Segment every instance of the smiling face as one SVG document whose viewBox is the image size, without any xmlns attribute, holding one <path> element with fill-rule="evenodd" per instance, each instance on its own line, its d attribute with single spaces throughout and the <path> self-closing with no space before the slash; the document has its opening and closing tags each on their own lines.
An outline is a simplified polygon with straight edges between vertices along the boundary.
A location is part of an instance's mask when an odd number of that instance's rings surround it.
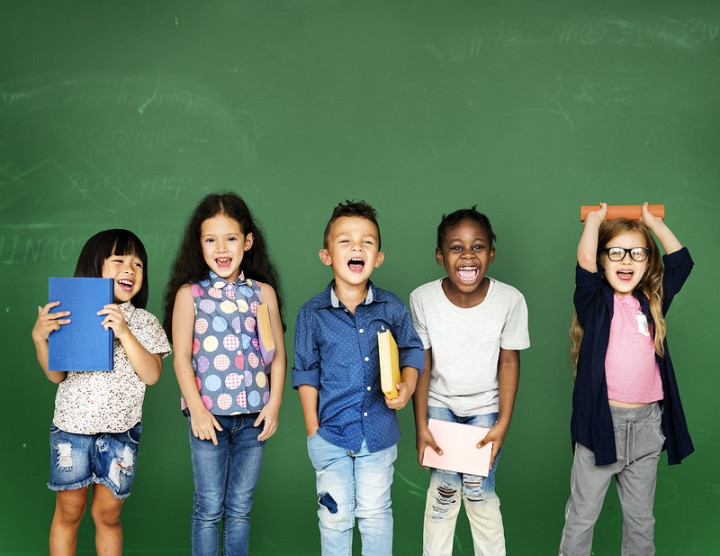
<svg viewBox="0 0 720 556">
<path fill-rule="evenodd" d="M 223 214 L 219 214 L 202 222 L 200 232 L 200 239 L 204 260 L 211 271 L 229 282 L 233 282 L 238 278 L 244 253 L 252 247 L 253 241 L 252 234 L 244 235 L 239 222 Z"/>
<path fill-rule="evenodd" d="M 144 277 L 144 270 L 142 260 L 134 254 L 122 255 L 114 254 L 104 260 L 101 270 L 101 277 L 113 279 L 114 283 L 114 300 L 118 303 L 123 303 L 131 300 L 140 290 L 142 286 Z"/>
<path fill-rule="evenodd" d="M 353 287 L 360 286 L 365 287 L 373 270 L 381 265 L 384 259 L 384 253 L 379 250 L 378 227 L 368 219 L 358 216 L 343 216 L 336 219 L 330 226 L 327 239 L 327 247 L 321 250 L 319 255 L 323 263 L 332 268 L 335 279 L 336 285 L 340 287 Z"/>
<path fill-rule="evenodd" d="M 485 229 L 475 220 L 466 218 L 446 229 L 442 242 L 441 247 L 436 250 L 436 259 L 438 264 L 443 265 L 447 274 L 447 279 L 443 281 L 443 289 L 450 300 L 454 303 L 461 306 L 471 306 L 482 301 L 487 291 L 488 283 L 485 276 L 490 263 L 494 260 L 495 250 Z"/>
<path fill-rule="evenodd" d="M 607 253 L 602 251 L 599 261 L 604 270 L 604 277 L 618 296 L 624 296 L 632 294 L 642 279 L 647 269 L 648 259 L 640 262 L 635 261 L 627 251 L 621 261 L 613 261 L 609 260 Z M 616 247 L 627 249 L 638 247 L 647 247 L 646 239 L 639 231 L 627 231 L 609 240 L 603 248 Z"/>
</svg>

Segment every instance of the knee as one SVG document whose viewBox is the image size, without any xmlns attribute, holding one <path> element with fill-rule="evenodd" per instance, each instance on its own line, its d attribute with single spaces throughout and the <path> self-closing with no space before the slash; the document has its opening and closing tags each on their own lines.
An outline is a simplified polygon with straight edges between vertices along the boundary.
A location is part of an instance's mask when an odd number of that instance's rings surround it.
<svg viewBox="0 0 720 556">
<path fill-rule="evenodd" d="M 457 512 L 459 499 L 458 496 L 458 489 L 451 485 L 444 483 L 430 488 L 428 504 L 429 516 L 434 520 L 441 520 L 450 518 L 453 514 Z"/>
<path fill-rule="evenodd" d="M 319 505 L 318 514 L 321 525 L 327 529 L 343 531 L 353 527 L 353 518 L 349 508 L 335 499 L 330 492 L 325 491 L 318 493 L 318 503 Z"/>
<path fill-rule="evenodd" d="M 121 526 L 121 513 L 122 503 L 119 499 L 117 504 L 98 504 L 94 503 L 91 510 L 92 517 L 95 524 L 96 528 L 113 528 Z"/>
<path fill-rule="evenodd" d="M 60 496 L 56 504 L 55 515 L 55 519 L 68 525 L 78 526 L 81 521 L 86 509 L 87 501 L 63 500 Z"/>
<path fill-rule="evenodd" d="M 463 481 L 463 493 L 466 503 L 473 504 L 477 504 L 484 503 L 489 497 L 484 487 L 484 482 L 482 477 L 471 476 L 469 477 L 465 477 Z"/>
</svg>

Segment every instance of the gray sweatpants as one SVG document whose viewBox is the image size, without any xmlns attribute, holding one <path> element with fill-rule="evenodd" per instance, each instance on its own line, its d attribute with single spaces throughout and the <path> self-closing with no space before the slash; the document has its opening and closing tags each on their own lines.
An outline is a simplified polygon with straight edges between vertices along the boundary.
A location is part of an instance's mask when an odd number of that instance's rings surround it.
<svg viewBox="0 0 720 556">
<path fill-rule="evenodd" d="M 617 463 L 600 467 L 595 464 L 593 452 L 580 444 L 576 444 L 571 477 L 571 493 L 566 507 L 565 521 L 559 554 L 563 556 L 590 556 L 592 547 L 593 529 L 601 510 L 606 492 L 612 478 L 615 478 L 623 516 L 623 536 L 621 552 L 623 556 L 649 556 L 655 554 L 653 509 L 659 456 L 665 439 L 661 430 L 661 411 L 658 402 L 638 409 L 624 409 L 611 406 L 617 454 Z"/>
</svg>

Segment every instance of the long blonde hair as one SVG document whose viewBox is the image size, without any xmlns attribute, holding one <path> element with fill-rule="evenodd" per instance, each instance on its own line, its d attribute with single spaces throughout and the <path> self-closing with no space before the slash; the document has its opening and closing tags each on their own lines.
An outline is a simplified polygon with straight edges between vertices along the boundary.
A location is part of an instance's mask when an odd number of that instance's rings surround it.
<svg viewBox="0 0 720 556">
<path fill-rule="evenodd" d="M 664 271 L 661 255 L 657 245 L 648 227 L 640 221 L 621 218 L 603 222 L 598 232 L 598 261 L 602 249 L 606 247 L 610 241 L 619 235 L 628 232 L 639 232 L 645 239 L 649 251 L 646 270 L 635 291 L 644 294 L 649 301 L 650 310 L 654 323 L 654 343 L 655 351 L 660 357 L 664 356 L 664 341 L 666 333 L 666 326 L 664 316 L 662 312 L 662 301 L 663 297 L 662 282 Z M 574 312 L 569 332 L 571 340 L 570 356 L 576 368 L 581 343 L 584 331 L 578 320 L 576 312 Z"/>
</svg>

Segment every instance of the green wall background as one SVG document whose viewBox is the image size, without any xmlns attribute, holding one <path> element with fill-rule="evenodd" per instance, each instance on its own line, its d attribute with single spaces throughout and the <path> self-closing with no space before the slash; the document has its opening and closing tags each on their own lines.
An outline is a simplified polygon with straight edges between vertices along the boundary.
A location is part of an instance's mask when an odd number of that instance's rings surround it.
<svg viewBox="0 0 720 556">
<path fill-rule="evenodd" d="M 490 216 L 498 236 L 497 255 L 489 274 L 521 289 L 529 302 L 532 347 L 522 354 L 522 376 L 515 414 L 498 473 L 509 555 L 556 554 L 569 486 L 571 373 L 567 352 L 579 205 L 606 201 L 613 204 L 665 203 L 667 222 L 691 251 L 698 266 L 669 315 L 669 339 L 697 452 L 677 468 L 661 463 L 656 505 L 658 553 L 688 556 L 715 553 L 720 545 L 718 457 L 718 365 L 710 350 L 717 337 L 718 224 L 720 159 L 720 5 L 713 1 L 461 0 L 146 1 L 1 1 L 0 6 L 0 328 L 3 356 L 0 554 L 44 554 L 55 497 L 46 487 L 48 460 L 47 436 L 55 390 L 36 364 L 30 334 L 38 305 L 46 301 L 48 275 L 71 275 L 83 241 L 101 228 L 128 227 L 145 240 L 150 256 L 151 311 L 157 313 L 183 223 L 198 200 L 207 192 L 232 189 L 244 196 L 265 229 L 282 276 L 290 351 L 296 310 L 331 278 L 316 256 L 331 207 L 344 198 L 363 198 L 378 208 L 387 260 L 373 279 L 406 299 L 412 288 L 441 275 L 434 261 L 434 231 L 442 214 L 474 203 Z M 123 511 L 126 554 L 188 554 L 192 485 L 187 440 L 171 361 L 166 359 L 163 379 L 147 391 L 138 478 Z M 253 513 L 252 546 L 257 555 L 318 554 L 313 472 L 306 456 L 303 422 L 296 392 L 287 388 L 279 433 L 269 442 Z M 395 554 L 419 554 L 427 473 L 416 464 L 411 408 L 400 412 L 403 433 L 394 484 Z M 621 514 L 612 490 L 596 529 L 595 555 L 619 554 Z M 455 554 L 473 553 L 467 522 L 460 516 Z M 88 514 L 81 530 L 80 553 L 93 554 L 93 528 Z"/>
</svg>

